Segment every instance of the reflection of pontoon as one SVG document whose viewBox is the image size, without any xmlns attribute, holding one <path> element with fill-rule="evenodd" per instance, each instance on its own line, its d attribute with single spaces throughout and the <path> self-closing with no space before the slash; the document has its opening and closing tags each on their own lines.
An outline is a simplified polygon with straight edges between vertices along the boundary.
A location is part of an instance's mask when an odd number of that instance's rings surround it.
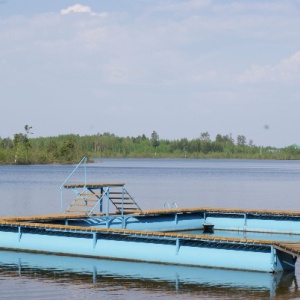
<svg viewBox="0 0 300 300">
<path fill-rule="evenodd" d="M 174 208 L 162 210 L 143 211 L 121 183 L 105 184 L 88 184 L 85 179 L 84 184 L 63 184 L 62 187 L 73 190 L 76 195 L 74 202 L 70 204 L 65 213 L 59 215 L 7 218 L 0 219 L 0 248 L 5 249 L 90 257 L 172 264 L 268 272 L 291 271 L 295 269 L 296 258 L 300 253 L 300 212 L 272 211 L 256 211 L 231 209 L 191 208 L 182 209 Z M 283 241 L 279 237 L 276 241 L 265 238 L 253 239 L 199 234 L 171 233 L 167 231 L 202 230 L 205 224 L 213 225 L 216 230 L 246 231 L 270 233 L 280 233 Z M 287 241 L 285 234 L 294 234 L 294 240 Z"/>
<path fill-rule="evenodd" d="M 282 290 L 295 289 L 295 277 L 294 273 L 281 273 L 273 274 L 262 272 L 253 272 L 212 269 L 144 263 L 117 261 L 95 259 L 74 257 L 48 255 L 1 251 L 0 254 L 0 275 L 4 270 L 6 277 L 15 275 L 36 278 L 36 274 L 39 274 L 39 278 L 46 278 L 58 283 L 61 277 L 65 282 L 69 277 L 69 282 L 75 284 L 87 284 L 92 287 L 90 284 L 93 280 L 95 288 L 109 284 L 126 284 L 130 283 L 131 288 L 144 288 L 153 284 L 165 285 L 164 290 L 175 290 L 183 292 L 204 292 L 208 295 L 212 296 L 221 293 L 225 293 L 228 297 L 235 296 L 237 291 L 246 295 L 250 292 L 253 297 L 268 296 L 276 296 L 278 289 Z"/>
</svg>

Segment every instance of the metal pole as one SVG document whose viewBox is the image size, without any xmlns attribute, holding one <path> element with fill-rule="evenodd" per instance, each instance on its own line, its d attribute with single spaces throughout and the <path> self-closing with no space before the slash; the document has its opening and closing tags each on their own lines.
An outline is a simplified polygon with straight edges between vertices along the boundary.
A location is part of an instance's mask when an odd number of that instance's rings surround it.
<svg viewBox="0 0 300 300">
<path fill-rule="evenodd" d="M 62 192 L 64 184 L 68 181 L 77 169 L 82 163 L 83 161 L 85 164 L 85 187 L 86 185 L 86 162 L 87 158 L 85 157 L 83 157 L 76 167 L 74 169 L 67 178 L 62 184 L 60 187 L 60 209 L 62 214 L 63 212 L 63 199 Z"/>
</svg>

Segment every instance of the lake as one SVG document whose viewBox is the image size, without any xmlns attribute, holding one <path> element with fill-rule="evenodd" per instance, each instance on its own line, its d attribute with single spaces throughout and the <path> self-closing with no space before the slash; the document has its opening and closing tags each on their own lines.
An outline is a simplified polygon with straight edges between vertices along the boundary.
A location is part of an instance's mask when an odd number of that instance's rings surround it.
<svg viewBox="0 0 300 300">
<path fill-rule="evenodd" d="M 297 299 L 300 295 L 298 289 L 300 282 L 300 262 L 297 263 L 296 272 L 291 274 L 271 274 L 162 265 L 113 261 L 2 251 L 0 255 L 0 277 L 1 299 L 53 299 L 57 298 L 88 299 L 92 297 L 110 299 L 249 299 Z M 95 183 L 108 182 L 126 183 L 125 187 L 143 209 L 162 209 L 168 204 L 176 203 L 177 207 L 222 207 L 227 208 L 300 210 L 300 161 L 232 160 L 160 159 L 100 159 L 86 166 L 87 182 Z M 66 208 L 74 196 L 69 190 L 63 191 L 63 201 L 61 206 L 60 186 L 72 171 L 76 165 L 52 165 L 16 166 L 0 166 L 0 216 L 11 216 L 58 213 Z M 84 182 L 84 168 L 80 167 L 71 178 L 71 182 Z"/>
</svg>

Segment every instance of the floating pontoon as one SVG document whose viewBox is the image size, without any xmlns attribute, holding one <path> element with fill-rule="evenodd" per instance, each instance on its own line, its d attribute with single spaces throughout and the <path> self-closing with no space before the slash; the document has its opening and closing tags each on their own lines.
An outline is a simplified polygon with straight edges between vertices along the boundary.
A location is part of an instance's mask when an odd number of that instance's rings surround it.
<svg viewBox="0 0 300 300">
<path fill-rule="evenodd" d="M 75 199 L 62 214 L 21 217 L 7 217 L 0 219 L 0 249 L 98 258 L 180 265 L 268 272 L 294 271 L 296 260 L 300 253 L 300 212 L 228 209 L 198 208 L 174 208 L 159 210 L 143 210 L 125 188 L 124 183 L 87 183 L 83 183 L 63 183 L 62 188 L 72 190 L 75 194 Z M 252 232 L 263 233 L 265 238 L 255 239 L 226 237 L 202 232 L 208 225 L 211 230 L 219 230 L 231 232 Z M 202 233 L 194 234 L 183 232 L 189 230 L 197 230 Z"/>
</svg>

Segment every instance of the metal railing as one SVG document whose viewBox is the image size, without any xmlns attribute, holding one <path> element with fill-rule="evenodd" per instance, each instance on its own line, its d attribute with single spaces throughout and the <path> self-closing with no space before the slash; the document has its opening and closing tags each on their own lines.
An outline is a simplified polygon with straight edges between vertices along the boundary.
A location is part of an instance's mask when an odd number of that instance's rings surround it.
<svg viewBox="0 0 300 300">
<path fill-rule="evenodd" d="M 60 209 L 62 214 L 63 212 L 63 188 L 66 183 L 73 175 L 82 163 L 84 164 L 84 184 L 86 185 L 87 180 L 86 173 L 86 167 L 87 157 L 83 157 L 81 160 L 70 174 L 62 184 L 60 187 Z"/>
</svg>

